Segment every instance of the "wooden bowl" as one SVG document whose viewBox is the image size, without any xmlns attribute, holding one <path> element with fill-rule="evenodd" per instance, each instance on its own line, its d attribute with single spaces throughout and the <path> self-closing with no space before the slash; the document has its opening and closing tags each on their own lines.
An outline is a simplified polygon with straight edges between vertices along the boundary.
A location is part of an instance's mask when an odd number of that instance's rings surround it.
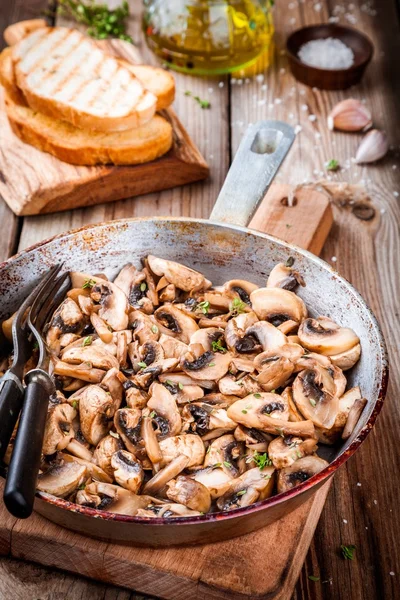
<svg viewBox="0 0 400 600">
<path fill-rule="evenodd" d="M 321 89 L 334 90 L 345 89 L 360 82 L 366 68 L 372 57 L 374 48 L 372 43 L 367 36 L 352 28 L 331 24 L 305 27 L 294 32 L 287 39 L 286 48 L 292 73 L 297 80 L 311 87 L 316 87 Z M 312 40 L 329 38 L 330 37 L 339 39 L 353 50 L 354 56 L 354 64 L 346 69 L 324 69 L 311 66 L 304 63 L 298 58 L 298 52 L 302 45 Z"/>
</svg>

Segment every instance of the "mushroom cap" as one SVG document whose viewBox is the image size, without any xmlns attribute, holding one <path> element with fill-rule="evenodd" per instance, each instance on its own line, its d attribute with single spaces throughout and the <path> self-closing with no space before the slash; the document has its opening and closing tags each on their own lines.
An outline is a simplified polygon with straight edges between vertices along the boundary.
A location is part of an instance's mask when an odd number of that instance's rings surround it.
<svg viewBox="0 0 400 600">
<path fill-rule="evenodd" d="M 357 343 L 354 347 L 344 352 L 338 354 L 330 355 L 330 358 L 333 364 L 334 365 L 340 368 L 344 371 L 346 371 L 353 367 L 358 361 L 360 357 L 361 353 L 361 345 Z"/>
<path fill-rule="evenodd" d="M 352 329 L 340 326 L 327 317 L 319 317 L 316 319 L 308 318 L 303 321 L 298 330 L 298 335 L 302 345 L 308 349 L 328 356 L 340 354 L 349 350 L 358 345 L 360 340 L 356 334 Z"/>
<path fill-rule="evenodd" d="M 278 493 L 281 493 L 291 489 L 323 470 L 329 463 L 316 455 L 306 456 L 296 461 L 290 466 L 279 471 L 277 483 L 277 489 Z"/>
<path fill-rule="evenodd" d="M 291 291 L 280 288 L 260 288 L 251 293 L 250 299 L 253 309 L 259 319 L 269 322 L 276 326 L 288 320 L 296 321 L 298 324 L 307 317 L 307 310 L 303 300 Z"/>
<path fill-rule="evenodd" d="M 299 273 L 283 263 L 277 263 L 271 271 L 268 278 L 267 283 L 267 288 L 280 288 L 285 289 L 291 291 L 295 289 L 299 284 L 304 286 L 305 284 L 303 279 Z"/>
<path fill-rule="evenodd" d="M 259 287 L 255 284 L 246 280 L 234 279 L 235 280 L 230 280 L 224 283 L 223 287 L 223 291 L 234 292 L 242 301 L 249 305 L 250 305 L 250 294 Z"/>
<path fill-rule="evenodd" d="M 167 484 L 167 490 L 166 494 L 169 499 L 173 501 L 181 504 L 191 509 L 205 513 L 209 511 L 211 506 L 211 496 L 208 488 L 198 481 L 186 476 L 180 476 L 173 480 L 169 481 Z"/>
<path fill-rule="evenodd" d="M 148 408 L 152 411 L 156 411 L 157 417 L 161 417 L 165 421 L 166 431 L 164 432 L 161 426 L 160 437 L 174 436 L 180 433 L 182 425 L 182 419 L 174 397 L 165 386 L 159 383 L 153 383 L 150 389 L 151 396 L 147 404 Z"/>
<path fill-rule="evenodd" d="M 37 490 L 44 492 L 63 498 L 67 496 L 75 490 L 80 484 L 84 482 L 87 476 L 87 468 L 83 465 L 74 460 L 67 462 L 64 460 L 58 460 L 55 464 L 50 466 L 46 471 L 38 476 L 37 485 Z"/>
<path fill-rule="evenodd" d="M 147 258 L 151 271 L 160 277 L 164 276 L 167 280 L 178 288 L 186 292 L 195 291 L 200 289 L 209 287 L 209 283 L 202 274 L 188 267 L 176 262 L 159 258 L 150 254 Z"/>
<path fill-rule="evenodd" d="M 111 459 L 114 453 L 123 448 L 122 447 L 122 443 L 119 437 L 115 437 L 111 435 L 108 435 L 102 438 L 96 447 L 93 456 L 93 461 L 100 467 L 112 478 L 114 477 L 114 470 L 111 464 Z"/>
<path fill-rule="evenodd" d="M 157 324 L 161 331 L 166 334 L 176 338 L 186 344 L 188 344 L 193 333 L 199 329 L 198 325 L 193 318 L 172 304 L 167 303 L 156 310 L 154 314 Z"/>
<path fill-rule="evenodd" d="M 245 336 L 254 336 L 262 346 L 263 351 L 269 351 L 276 350 L 287 344 L 287 338 L 277 327 L 266 321 L 258 321 L 246 329 Z"/>
<path fill-rule="evenodd" d="M 129 312 L 129 322 L 133 331 L 134 340 L 135 339 L 139 340 L 139 344 L 143 344 L 148 341 L 153 340 L 157 341 L 160 335 L 159 328 L 153 320 L 146 314 L 138 310 L 134 310 Z"/>
<path fill-rule="evenodd" d="M 246 338 L 246 330 L 258 321 L 257 315 L 252 311 L 240 314 L 239 314 L 239 315 L 230 319 L 226 325 L 225 330 L 225 338 L 227 346 L 231 351 L 241 353 L 253 353 L 258 351 L 260 347 L 258 341 L 253 337 L 249 335 Z"/>
<path fill-rule="evenodd" d="M 275 467 L 264 467 L 262 470 L 256 467 L 247 471 L 232 481 L 229 487 L 223 495 L 217 501 L 217 505 L 219 509 L 224 511 L 246 506 L 255 502 L 266 498 L 271 495 L 274 485 L 274 477 Z"/>
<path fill-rule="evenodd" d="M 268 448 L 268 456 L 276 469 L 280 469 L 288 467 L 301 458 L 307 455 L 312 454 L 317 450 L 317 440 L 314 438 L 308 438 L 304 439 L 294 436 L 283 437 L 279 436 L 270 442 Z"/>
<path fill-rule="evenodd" d="M 79 394 L 79 407 L 80 427 L 83 435 L 88 442 L 92 445 L 97 445 L 102 438 L 108 433 L 109 425 L 115 413 L 115 405 L 111 395 L 97 385 L 89 385 Z"/>
<path fill-rule="evenodd" d="M 156 494 L 161 491 L 170 480 L 175 478 L 178 475 L 188 466 L 189 458 L 183 454 L 175 458 L 168 464 L 151 478 L 145 485 L 142 492 L 149 494 Z"/>
<path fill-rule="evenodd" d="M 195 360 L 189 360 L 185 359 L 181 364 L 183 371 L 193 379 L 198 380 L 208 380 L 212 381 L 221 379 L 228 371 L 232 356 L 228 353 L 222 354 L 218 352 L 207 351 Z"/>
<path fill-rule="evenodd" d="M 140 409 L 136 408 L 124 408 L 117 410 L 114 416 L 114 425 L 120 437 L 129 451 L 135 453 L 141 437 L 141 423 L 142 413 Z"/>
<path fill-rule="evenodd" d="M 336 394 L 336 386 L 333 377 L 328 370 L 318 365 L 311 369 L 307 369 L 300 372 L 293 383 L 293 398 L 297 408 L 305 418 L 312 420 L 316 426 L 330 429 L 333 425 L 337 416 L 339 407 L 338 398 Z"/>
<path fill-rule="evenodd" d="M 55 404 L 51 403 L 49 406 L 46 423 L 42 451 L 44 455 L 50 455 L 67 447 L 70 442 L 74 437 L 75 433 L 72 424 L 78 412 L 71 406 L 65 402 L 61 404 Z"/>
<path fill-rule="evenodd" d="M 93 482 L 86 486 L 85 491 L 92 495 L 99 495 L 101 498 L 101 504 L 97 508 L 113 513 L 133 516 L 137 515 L 139 510 L 145 508 L 150 504 L 157 502 L 154 498 L 146 495 L 137 495 L 126 489 L 116 485 Z"/>
<path fill-rule="evenodd" d="M 232 476 L 221 468 L 210 466 L 212 467 L 206 467 L 198 470 L 192 475 L 193 479 L 203 484 L 209 491 L 212 499 L 216 499 L 223 495 L 228 488 L 232 480 Z"/>
<path fill-rule="evenodd" d="M 119 370 L 119 364 L 118 359 L 100 346 L 91 345 L 89 346 L 76 346 L 65 350 L 62 356 L 64 362 L 75 364 L 87 363 L 96 368 L 107 370 L 114 368 Z"/>
<path fill-rule="evenodd" d="M 119 450 L 113 454 L 111 460 L 111 466 L 114 470 L 114 477 L 117 483 L 136 494 L 139 491 L 143 481 L 144 475 L 143 469 L 141 463 L 137 460 L 133 454 L 124 450 Z"/>
<path fill-rule="evenodd" d="M 189 458 L 188 467 L 193 467 L 203 464 L 205 453 L 205 447 L 203 441 L 198 435 L 190 434 L 183 434 L 161 440 L 160 440 L 159 444 L 162 454 L 164 464 L 167 464 L 180 455 L 184 455 Z"/>
<path fill-rule="evenodd" d="M 204 462 L 204 467 L 219 465 L 223 470 L 227 470 L 232 477 L 236 477 L 239 473 L 238 469 L 236 465 L 236 461 L 242 453 L 241 450 L 244 446 L 238 442 L 232 434 L 226 434 L 213 440 L 208 448 Z"/>
<path fill-rule="evenodd" d="M 101 306 L 98 314 L 106 323 L 109 326 L 115 331 L 125 330 L 128 326 L 128 301 L 126 296 L 122 290 L 111 282 L 102 280 L 94 285 L 91 290 L 91 297 L 95 302 L 99 302 Z"/>
</svg>

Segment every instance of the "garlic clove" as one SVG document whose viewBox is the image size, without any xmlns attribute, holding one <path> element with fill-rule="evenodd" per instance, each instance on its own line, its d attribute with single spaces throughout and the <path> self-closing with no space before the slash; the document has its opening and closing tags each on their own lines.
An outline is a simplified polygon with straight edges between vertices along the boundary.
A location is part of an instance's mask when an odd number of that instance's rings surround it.
<svg viewBox="0 0 400 600">
<path fill-rule="evenodd" d="M 332 110 L 328 117 L 328 128 L 331 130 L 335 129 L 352 132 L 359 131 L 365 131 L 372 126 L 372 119 L 370 111 L 359 101 L 351 98 L 338 103 Z"/>
<path fill-rule="evenodd" d="M 355 161 L 357 164 L 364 163 L 370 163 L 378 160 L 385 156 L 389 148 L 388 140 L 386 134 L 382 131 L 375 129 L 373 129 L 365 135 L 360 144 L 356 153 Z"/>
</svg>

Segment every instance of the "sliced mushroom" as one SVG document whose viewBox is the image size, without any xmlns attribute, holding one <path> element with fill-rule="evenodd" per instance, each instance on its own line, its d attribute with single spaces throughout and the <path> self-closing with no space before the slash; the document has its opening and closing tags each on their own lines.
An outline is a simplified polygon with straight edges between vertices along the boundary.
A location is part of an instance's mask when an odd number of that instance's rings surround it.
<svg viewBox="0 0 400 600">
<path fill-rule="evenodd" d="M 148 506 L 147 509 L 142 509 L 138 510 L 137 515 L 143 517 L 159 518 L 161 517 L 165 519 L 177 517 L 189 517 L 198 516 L 202 514 L 200 512 L 192 510 L 185 506 L 181 504 L 173 503 L 164 503 L 156 505 L 153 504 Z"/>
<path fill-rule="evenodd" d="M 267 392 L 274 390 L 284 385 L 294 372 L 296 363 L 304 352 L 301 346 L 294 344 L 285 344 L 275 350 L 266 351 L 260 354 L 255 358 L 254 363 L 259 373 L 257 377 L 257 381 L 262 387 Z"/>
<path fill-rule="evenodd" d="M 86 445 L 80 441 L 76 439 L 72 439 L 69 443 L 66 449 L 69 453 L 78 458 L 82 459 L 86 461 L 91 461 L 93 458 L 92 452 L 88 449 Z"/>
<path fill-rule="evenodd" d="M 278 494 L 289 490 L 304 482 L 324 469 L 329 463 L 316 455 L 306 456 L 298 460 L 290 466 L 279 471 L 277 483 L 277 488 Z"/>
<path fill-rule="evenodd" d="M 78 364 L 85 363 L 99 369 L 108 370 L 114 368 L 119 370 L 119 362 L 115 357 L 101 347 L 99 346 L 90 345 L 88 346 L 78 346 L 67 349 L 63 352 L 63 361 L 72 364 Z"/>
<path fill-rule="evenodd" d="M 165 358 L 176 358 L 180 359 L 185 356 L 189 349 L 188 345 L 168 335 L 162 334 L 159 339 L 159 342 L 163 349 Z"/>
<path fill-rule="evenodd" d="M 258 319 L 255 313 L 251 311 L 251 312 L 244 313 L 230 319 L 226 325 L 225 330 L 225 338 L 228 348 L 239 353 L 252 353 L 259 352 L 261 348 L 259 341 L 255 337 L 250 335 L 251 334 L 246 335 L 246 330 L 257 322 Z"/>
<path fill-rule="evenodd" d="M 225 353 L 226 351 L 221 343 L 222 340 L 224 340 L 224 334 L 223 330 L 215 327 L 196 330 L 192 335 L 190 339 L 189 351 L 193 352 L 193 347 L 196 345 L 200 345 L 201 349 L 200 353 L 194 355 L 197 357 L 205 352 L 213 350 L 213 342 L 220 344 L 223 349 L 221 353 Z"/>
<path fill-rule="evenodd" d="M 79 407 L 80 425 L 82 433 L 86 440 L 92 445 L 97 445 L 101 439 L 107 434 L 115 412 L 115 404 L 113 399 L 110 394 L 97 385 L 89 385 L 79 394 Z"/>
<path fill-rule="evenodd" d="M 138 340 L 140 344 L 153 340 L 158 340 L 160 334 L 158 327 L 149 316 L 138 310 L 134 310 L 129 313 L 129 322 L 133 331 L 134 338 Z"/>
<path fill-rule="evenodd" d="M 203 484 L 209 491 L 212 499 L 218 498 L 224 494 L 229 487 L 233 477 L 226 471 L 219 467 L 211 466 L 197 470 L 192 476 L 193 479 Z"/>
<path fill-rule="evenodd" d="M 197 358 L 193 360 L 189 360 L 185 359 L 182 363 L 182 368 L 184 372 L 194 380 L 220 380 L 228 371 L 231 360 L 229 353 L 223 354 L 216 352 L 206 351 Z"/>
<path fill-rule="evenodd" d="M 126 391 L 125 397 L 128 408 L 135 408 L 142 409 L 146 406 L 148 399 L 148 393 L 143 390 L 139 389 L 134 383 L 128 380 L 124 386 L 124 388 Z"/>
<path fill-rule="evenodd" d="M 299 273 L 283 263 L 277 263 L 271 271 L 267 281 L 267 288 L 280 288 L 292 291 L 299 285 L 305 286 L 304 280 Z"/>
<path fill-rule="evenodd" d="M 157 502 L 154 498 L 144 495 L 137 495 L 128 490 L 118 486 L 104 483 L 93 482 L 87 485 L 84 491 L 85 495 L 78 492 L 76 500 L 78 504 L 89 506 L 112 513 L 133 516 L 137 515 L 141 509 L 145 508 L 150 504 Z"/>
<path fill-rule="evenodd" d="M 144 474 L 141 463 L 137 460 L 133 454 L 124 450 L 119 450 L 113 454 L 111 460 L 111 466 L 114 470 L 114 477 L 117 483 L 134 493 L 138 492 L 143 482 Z"/>
<path fill-rule="evenodd" d="M 114 401 L 115 409 L 118 409 L 122 402 L 124 389 L 120 379 L 120 373 L 118 369 L 112 368 L 107 372 L 103 378 L 101 383 L 101 387 L 111 394 Z"/>
<path fill-rule="evenodd" d="M 268 447 L 268 456 L 276 469 L 280 469 L 288 467 L 301 458 L 307 455 L 313 454 L 317 449 L 317 440 L 313 438 L 304 439 L 294 436 L 287 436 L 283 437 L 278 437 L 271 441 Z"/>
<path fill-rule="evenodd" d="M 94 311 L 90 316 L 90 320 L 96 332 L 102 341 L 106 344 L 110 343 L 113 339 L 113 334 L 103 319 L 98 315 Z"/>
<path fill-rule="evenodd" d="M 242 453 L 243 446 L 237 441 L 233 435 L 227 434 L 213 440 L 207 450 L 204 463 L 204 467 L 219 465 L 223 470 L 227 470 L 232 477 L 237 477 L 239 473 L 236 462 Z"/>
<path fill-rule="evenodd" d="M 175 372 L 171 373 L 164 373 L 159 376 L 159 381 L 165 384 L 167 380 L 179 385 L 180 384 L 184 386 L 189 385 L 197 385 L 207 390 L 211 390 L 216 388 L 216 382 L 211 380 L 196 379 L 196 380 L 182 372 Z"/>
<path fill-rule="evenodd" d="M 342 439 L 346 440 L 350 437 L 354 430 L 365 407 L 368 401 L 364 398 L 359 398 L 361 399 L 356 399 L 354 403 L 350 409 L 348 416 L 342 435 Z"/>
<path fill-rule="evenodd" d="M 190 434 L 185 434 L 167 438 L 160 440 L 159 445 L 162 455 L 163 462 L 167 464 L 179 456 L 184 455 L 188 457 L 189 461 L 186 467 L 193 467 L 203 464 L 205 453 L 204 443 L 198 435 Z"/>
<path fill-rule="evenodd" d="M 202 274 L 188 267 L 176 262 L 159 258 L 152 255 L 147 257 L 150 270 L 160 277 L 164 276 L 167 280 L 178 288 L 186 292 L 195 291 L 208 288 L 210 284 Z"/>
<path fill-rule="evenodd" d="M 186 468 L 189 462 L 189 457 L 182 455 L 175 458 L 166 466 L 161 470 L 151 479 L 146 483 L 143 489 L 143 493 L 148 494 L 156 494 L 162 490 L 170 480 L 175 478 Z"/>
<path fill-rule="evenodd" d="M 253 503 L 271 496 L 274 486 L 274 477 L 275 467 L 265 467 L 261 470 L 257 467 L 247 471 L 237 478 L 233 480 L 225 493 L 217 501 L 217 505 L 220 510 L 226 511 L 241 507 L 248 506 Z"/>
<path fill-rule="evenodd" d="M 60 404 L 50 404 L 47 416 L 42 451 L 44 455 L 50 455 L 67 447 L 73 438 L 75 434 L 72 423 L 78 412 L 73 407 L 66 403 Z"/>
<path fill-rule="evenodd" d="M 114 425 L 118 434 L 126 447 L 131 453 L 135 454 L 141 438 L 141 422 L 142 414 L 140 409 L 136 408 L 123 408 L 116 411 L 114 418 Z"/>
<path fill-rule="evenodd" d="M 120 439 L 118 434 L 110 434 L 101 439 L 96 448 L 93 455 L 93 461 L 100 467 L 112 478 L 114 477 L 114 470 L 111 464 L 111 459 L 114 453 L 123 448 L 122 447 L 122 443 Z"/>
<path fill-rule="evenodd" d="M 46 344 L 58 354 L 59 348 L 59 339 L 62 334 L 69 333 L 80 334 L 85 326 L 85 319 L 79 307 L 76 302 L 69 298 L 66 298 L 53 314 L 46 336 Z"/>
<path fill-rule="evenodd" d="M 260 288 L 251 293 L 250 299 L 253 309 L 259 319 L 269 322 L 277 327 L 284 322 L 289 320 L 301 323 L 307 316 L 307 310 L 303 300 L 291 291 L 280 288 L 274 288 Z"/>
<path fill-rule="evenodd" d="M 59 453 L 59 458 L 66 462 L 76 462 L 81 465 L 86 466 L 88 475 L 91 479 L 107 483 L 112 483 L 113 479 L 111 475 L 110 477 L 105 471 L 91 460 L 87 460 L 65 453 Z"/>
<path fill-rule="evenodd" d="M 166 387 L 158 383 L 153 383 L 150 391 L 151 397 L 147 404 L 148 408 L 156 413 L 152 420 L 157 424 L 160 438 L 177 435 L 181 431 L 182 423 L 182 419 L 175 400 L 173 396 Z"/>
<path fill-rule="evenodd" d="M 87 478 L 87 468 L 76 461 L 67 462 L 63 460 L 58 460 L 43 473 L 38 475 L 37 485 L 37 489 L 42 492 L 46 492 L 55 496 L 63 498 L 69 495 L 81 485 Z"/>
<path fill-rule="evenodd" d="M 234 432 L 234 436 L 237 441 L 243 442 L 249 448 L 260 453 L 264 453 L 267 452 L 269 443 L 274 438 L 269 433 L 262 432 L 257 429 L 253 428 L 248 428 L 241 425 L 238 425 Z"/>
<path fill-rule="evenodd" d="M 146 281 L 146 273 L 142 271 L 138 271 L 132 264 L 129 263 L 123 267 L 114 281 L 114 284 L 120 288 L 125 294 L 130 305 L 135 308 L 139 308 L 143 305 L 143 300 L 147 298 L 148 285 Z"/>
<path fill-rule="evenodd" d="M 235 279 L 226 282 L 223 287 L 223 290 L 229 292 L 233 292 L 239 297 L 241 301 L 251 306 L 250 298 L 250 294 L 257 289 L 259 289 L 257 285 L 252 283 L 245 280 L 239 280 Z"/>
<path fill-rule="evenodd" d="M 287 421 L 289 412 L 287 402 L 279 394 L 262 393 L 260 398 L 256 398 L 252 395 L 237 401 L 228 408 L 227 412 L 229 417 L 235 421 L 249 428 L 253 428 L 276 435 L 297 435 L 301 437 L 315 437 L 313 421 L 309 420 L 298 422 L 291 422 Z"/>
<path fill-rule="evenodd" d="M 111 282 L 102 280 L 102 281 L 95 284 L 91 289 L 91 297 L 93 301 L 100 303 L 99 316 L 115 331 L 125 330 L 128 326 L 128 303 L 127 298 L 122 290 Z"/>
<path fill-rule="evenodd" d="M 186 405 L 182 411 L 182 417 L 185 422 L 186 428 L 200 435 L 204 440 L 211 439 L 220 435 L 225 432 L 234 430 L 236 426 L 236 422 L 229 418 L 226 410 L 221 408 L 217 408 L 205 402 L 197 402 Z M 212 433 L 217 435 L 210 435 Z"/>
<path fill-rule="evenodd" d="M 293 397 L 297 408 L 305 418 L 312 420 L 316 426 L 330 429 L 333 425 L 338 414 L 339 406 L 335 383 L 332 375 L 329 369 L 317 365 L 312 369 L 307 369 L 300 372 L 293 383 Z"/>
<path fill-rule="evenodd" d="M 209 490 L 201 483 L 191 478 L 184 476 L 179 476 L 177 479 L 169 481 L 167 484 L 167 490 L 166 494 L 169 499 L 185 506 L 193 510 L 205 513 L 208 512 L 211 506 L 211 496 Z"/>
<path fill-rule="evenodd" d="M 80 336 L 76 334 L 71 333 L 67 333 L 60 336 L 59 340 L 60 348 L 62 349 L 76 342 L 76 345 L 80 345 L 82 344 L 82 340 Z"/>
<path fill-rule="evenodd" d="M 279 329 L 270 323 L 265 321 L 258 321 L 246 329 L 245 336 L 252 336 L 258 341 L 264 351 L 275 350 L 287 344 L 287 338 Z"/>
<path fill-rule="evenodd" d="M 323 316 L 316 319 L 306 319 L 299 328 L 298 335 L 303 346 L 312 351 L 331 357 L 335 365 L 345 369 L 349 369 L 358 361 L 361 351 L 358 337 L 352 329 L 339 326 L 329 318 Z"/>
<path fill-rule="evenodd" d="M 161 331 L 166 334 L 176 338 L 186 344 L 188 344 L 193 333 L 198 330 L 198 326 L 193 318 L 189 316 L 172 304 L 165 304 L 155 311 L 154 316 Z"/>
<path fill-rule="evenodd" d="M 248 388 L 244 386 L 243 380 L 237 380 L 231 375 L 226 375 L 219 380 L 218 385 L 219 390 L 221 394 L 234 396 L 242 398 L 249 394 Z"/>
</svg>

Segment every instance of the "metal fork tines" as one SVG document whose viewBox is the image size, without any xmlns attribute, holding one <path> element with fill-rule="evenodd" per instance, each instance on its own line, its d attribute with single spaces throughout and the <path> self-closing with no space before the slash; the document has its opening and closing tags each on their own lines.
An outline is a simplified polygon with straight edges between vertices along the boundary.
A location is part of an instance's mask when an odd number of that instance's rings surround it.
<svg viewBox="0 0 400 600">
<path fill-rule="evenodd" d="M 47 412 L 49 398 L 55 391 L 54 383 L 48 372 L 48 352 L 42 336 L 43 327 L 65 294 L 64 285 L 69 277 L 67 272 L 60 274 L 61 265 L 57 265 L 46 276 L 25 301 L 18 312 L 13 324 L 14 360 L 10 371 L 5 374 L 6 383 L 0 391 L 0 412 L 6 403 L 12 407 L 7 416 L 7 425 L 2 420 L 0 458 L 4 456 L 5 448 L 9 442 L 20 411 L 20 417 L 8 471 L 4 495 L 4 501 L 9 511 L 15 516 L 22 518 L 29 516 L 32 511 Z M 37 366 L 26 374 L 24 379 L 27 388 L 23 388 L 21 380 L 25 363 L 30 356 L 32 347 L 30 331 L 38 345 L 39 355 Z M 15 397 L 11 399 L 3 394 L 7 382 L 11 382 L 14 386 L 18 385 L 17 403 Z"/>
</svg>

